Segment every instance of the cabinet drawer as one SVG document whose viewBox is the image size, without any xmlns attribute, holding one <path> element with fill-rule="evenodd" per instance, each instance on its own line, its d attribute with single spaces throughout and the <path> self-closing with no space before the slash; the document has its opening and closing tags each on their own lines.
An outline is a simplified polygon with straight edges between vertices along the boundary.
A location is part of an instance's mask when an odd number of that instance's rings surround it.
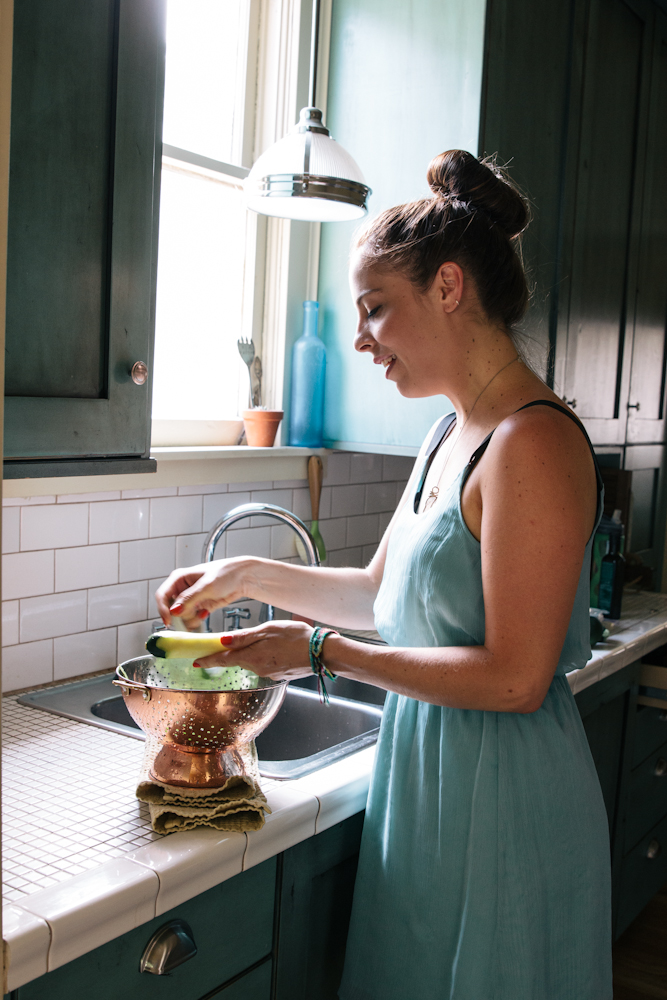
<svg viewBox="0 0 667 1000">
<path fill-rule="evenodd" d="M 634 767 L 641 763 L 644 759 L 660 747 L 667 739 L 667 706 L 663 709 L 655 707 L 639 706 L 636 713 L 634 744 L 633 748 L 632 765 Z"/>
<path fill-rule="evenodd" d="M 623 860 L 621 870 L 618 917 L 615 932 L 616 937 L 625 930 L 667 880 L 667 817 L 650 831 Z"/>
<path fill-rule="evenodd" d="M 649 756 L 637 767 L 631 773 L 625 820 L 624 853 L 629 850 L 657 823 L 667 814 L 667 743 L 663 743 L 661 747 Z"/>
<path fill-rule="evenodd" d="M 271 953 L 277 859 L 272 858 L 262 864 L 248 870 L 80 958 L 21 987 L 18 992 L 18 1000 L 70 1000 L 74 997 L 117 1000 L 199 1000 L 218 987 L 223 1000 L 247 1000 L 240 985 L 245 976 L 223 989 L 225 984 Z M 195 956 L 176 968 L 168 975 L 158 976 L 138 971 L 140 958 L 152 935 L 164 924 L 179 918 L 189 924 L 198 950 Z M 262 966 L 247 976 L 256 976 L 256 980 L 249 980 L 248 1000 L 268 1000 L 268 992 L 262 993 L 260 988 L 270 974 Z"/>
</svg>

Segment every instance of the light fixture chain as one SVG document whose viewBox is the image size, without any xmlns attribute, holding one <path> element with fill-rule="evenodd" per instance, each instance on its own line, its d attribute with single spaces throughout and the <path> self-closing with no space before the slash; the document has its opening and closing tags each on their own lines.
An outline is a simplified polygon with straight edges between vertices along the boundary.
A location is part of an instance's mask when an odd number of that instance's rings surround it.
<svg viewBox="0 0 667 1000">
<path fill-rule="evenodd" d="M 318 60 L 320 16 L 320 0 L 313 0 L 313 9 L 311 39 L 310 66 L 309 89 L 309 97 L 310 107 L 316 107 L 316 91 Z"/>
</svg>

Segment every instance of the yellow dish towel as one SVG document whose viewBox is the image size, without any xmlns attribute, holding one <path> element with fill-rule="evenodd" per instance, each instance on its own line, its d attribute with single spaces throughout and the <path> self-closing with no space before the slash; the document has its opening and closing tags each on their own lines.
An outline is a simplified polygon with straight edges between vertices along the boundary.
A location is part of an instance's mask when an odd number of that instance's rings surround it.
<svg viewBox="0 0 667 1000">
<path fill-rule="evenodd" d="M 136 792 L 137 799 L 148 803 L 153 830 L 161 834 L 190 830 L 200 826 L 208 826 L 223 831 L 247 832 L 260 829 L 264 824 L 264 814 L 270 810 L 260 786 L 257 754 L 254 741 L 242 749 L 239 755 L 243 762 L 243 770 L 236 768 L 225 785 L 214 789 L 200 789 L 175 786 L 156 781 L 148 774 L 153 761 L 161 746 L 155 739 L 147 737 L 142 769 Z"/>
</svg>

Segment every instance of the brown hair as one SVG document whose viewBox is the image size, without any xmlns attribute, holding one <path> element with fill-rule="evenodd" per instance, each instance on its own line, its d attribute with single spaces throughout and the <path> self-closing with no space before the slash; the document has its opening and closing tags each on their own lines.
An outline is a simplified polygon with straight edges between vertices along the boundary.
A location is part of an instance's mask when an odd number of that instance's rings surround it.
<svg viewBox="0 0 667 1000">
<path fill-rule="evenodd" d="M 529 203 L 493 158 L 478 159 L 465 150 L 451 150 L 433 158 L 426 176 L 434 196 L 388 209 L 370 223 L 357 237 L 356 246 L 373 267 L 401 270 L 422 292 L 430 287 L 441 264 L 447 261 L 457 262 L 475 284 L 481 305 L 488 317 L 511 327 L 523 317 L 528 301 L 529 293 L 521 256 L 520 235 L 530 221 Z"/>
</svg>

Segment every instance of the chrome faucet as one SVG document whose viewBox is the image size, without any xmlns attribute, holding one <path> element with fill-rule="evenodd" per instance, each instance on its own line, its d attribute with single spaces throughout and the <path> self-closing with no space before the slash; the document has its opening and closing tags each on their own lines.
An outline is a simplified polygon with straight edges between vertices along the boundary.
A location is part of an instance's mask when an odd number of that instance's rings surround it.
<svg viewBox="0 0 667 1000">
<path fill-rule="evenodd" d="M 294 531 L 303 544 L 309 566 L 320 566 L 320 561 L 316 546 L 311 533 L 302 521 L 294 514 L 276 505 L 261 503 L 247 503 L 239 506 L 231 510 L 218 521 L 211 530 L 203 546 L 202 561 L 207 562 L 213 561 L 216 546 L 225 531 L 238 521 L 248 517 L 260 515 L 273 518 L 286 524 Z M 272 605 L 266 605 L 266 621 L 273 620 L 274 611 Z M 206 619 L 206 627 L 210 629 L 209 619 Z M 241 610 L 236 607 L 235 612 Z M 235 627 L 238 627 L 238 618 Z"/>
</svg>

